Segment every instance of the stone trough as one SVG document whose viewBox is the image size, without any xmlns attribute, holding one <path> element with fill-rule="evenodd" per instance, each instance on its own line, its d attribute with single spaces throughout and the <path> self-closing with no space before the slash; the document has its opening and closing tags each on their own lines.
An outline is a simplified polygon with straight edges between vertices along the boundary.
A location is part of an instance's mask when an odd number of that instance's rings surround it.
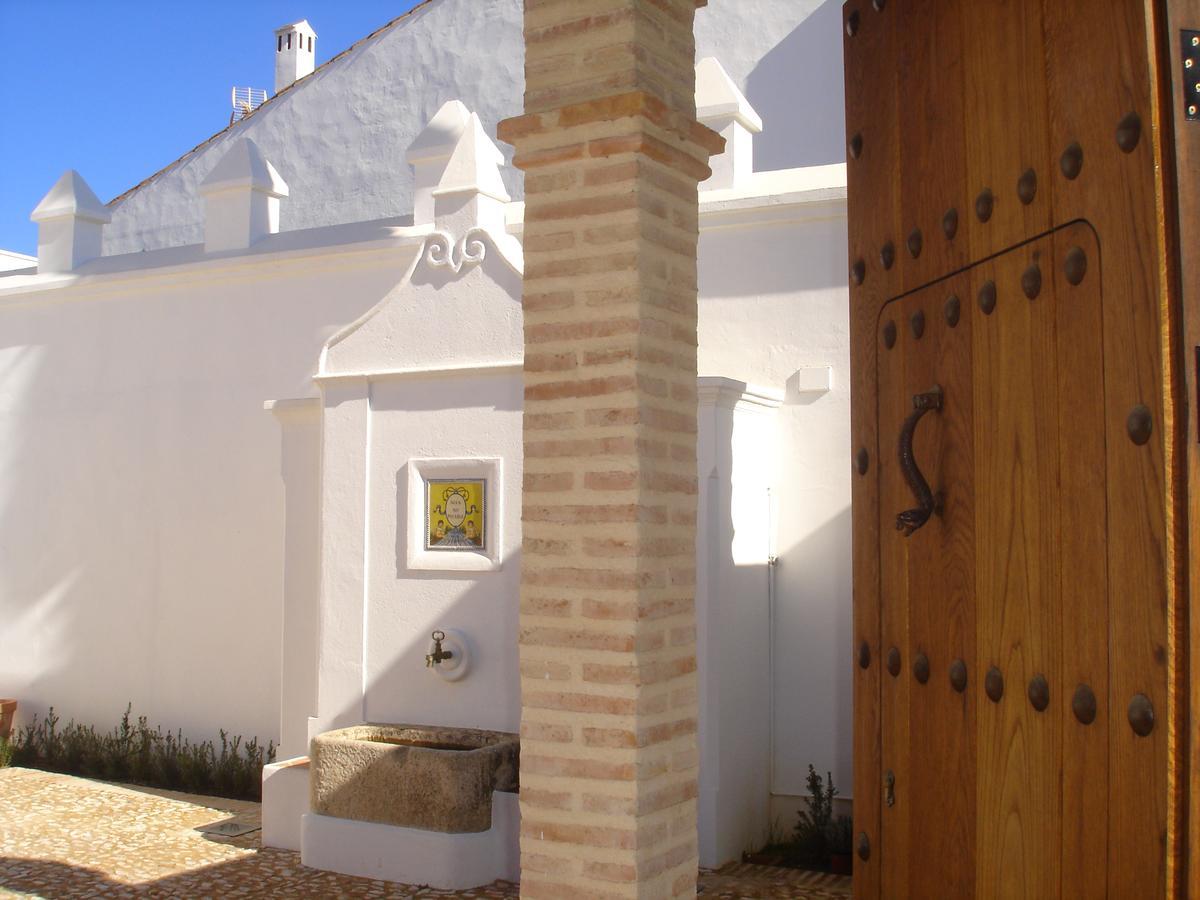
<svg viewBox="0 0 1200 900">
<path fill-rule="evenodd" d="M 492 827 L 493 791 L 512 793 L 518 789 L 519 737 L 515 733 L 433 726 L 366 724 L 323 733 L 312 740 L 310 787 L 312 812 L 325 816 L 454 834 L 485 832 Z"/>
</svg>

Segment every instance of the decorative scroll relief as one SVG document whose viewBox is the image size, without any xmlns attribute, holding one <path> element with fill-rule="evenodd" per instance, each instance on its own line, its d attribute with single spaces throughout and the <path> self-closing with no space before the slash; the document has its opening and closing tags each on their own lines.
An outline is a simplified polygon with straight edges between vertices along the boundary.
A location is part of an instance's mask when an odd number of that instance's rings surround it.
<svg viewBox="0 0 1200 900">
<path fill-rule="evenodd" d="M 457 275 L 466 267 L 482 262 L 486 254 L 486 243 L 479 238 L 486 234 L 486 229 L 475 227 L 470 229 L 455 241 L 452 235 L 441 231 L 435 232 L 427 238 L 424 253 L 426 262 L 433 268 L 448 268 Z"/>
</svg>

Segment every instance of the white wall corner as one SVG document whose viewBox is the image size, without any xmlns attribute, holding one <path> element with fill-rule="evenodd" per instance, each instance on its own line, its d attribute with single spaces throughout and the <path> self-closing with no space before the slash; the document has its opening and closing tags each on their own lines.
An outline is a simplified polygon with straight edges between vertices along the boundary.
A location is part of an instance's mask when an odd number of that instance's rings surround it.
<svg viewBox="0 0 1200 900">
<path fill-rule="evenodd" d="M 111 214 L 76 170 L 67 170 L 31 212 L 30 219 L 38 224 L 38 273 L 62 273 L 71 272 L 84 262 L 100 256 L 102 252 L 102 228 L 111 221 Z"/>
<path fill-rule="evenodd" d="M 248 138 L 240 138 L 200 184 L 199 191 L 205 202 L 205 252 L 213 252 L 246 249 L 262 238 L 279 231 L 279 200 L 289 194 L 289 188 L 273 165 L 264 157 L 255 143 Z"/>
<path fill-rule="evenodd" d="M 709 160 L 712 174 L 704 183 L 706 189 L 732 188 L 745 182 L 753 173 L 753 136 L 763 130 L 762 120 L 716 58 L 707 56 L 696 64 L 696 96 L 697 120 L 725 138 L 725 151 Z"/>
<path fill-rule="evenodd" d="M 406 153 L 406 160 L 414 168 L 414 225 L 429 225 L 434 223 L 434 193 L 461 138 L 470 123 L 471 113 L 463 103 L 457 100 L 450 100 L 443 105 L 409 147 Z"/>
<path fill-rule="evenodd" d="M 503 183 L 501 168 L 504 164 L 504 155 L 487 134 L 477 114 L 472 113 L 452 152 L 439 181 L 432 193 L 434 204 L 434 223 L 436 228 L 454 235 L 462 234 L 472 228 L 486 228 L 499 238 L 506 236 L 505 219 L 506 206 L 511 199 Z"/>
</svg>

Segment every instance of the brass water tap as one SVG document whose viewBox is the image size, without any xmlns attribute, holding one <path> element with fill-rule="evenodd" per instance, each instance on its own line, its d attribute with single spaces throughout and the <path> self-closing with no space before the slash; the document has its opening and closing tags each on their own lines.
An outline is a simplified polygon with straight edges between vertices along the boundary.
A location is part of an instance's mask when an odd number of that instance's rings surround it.
<svg viewBox="0 0 1200 900">
<path fill-rule="evenodd" d="M 440 663 L 453 657 L 452 651 L 442 650 L 442 643 L 446 637 L 445 633 L 439 629 L 432 632 L 431 637 L 434 642 L 434 652 L 426 655 L 425 662 L 427 668 Z"/>
</svg>

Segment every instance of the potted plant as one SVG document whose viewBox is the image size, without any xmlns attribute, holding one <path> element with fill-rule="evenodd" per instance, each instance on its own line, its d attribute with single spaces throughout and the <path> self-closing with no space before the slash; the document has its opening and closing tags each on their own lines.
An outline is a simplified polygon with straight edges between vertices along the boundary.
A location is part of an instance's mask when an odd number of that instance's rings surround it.
<svg viewBox="0 0 1200 900">
<path fill-rule="evenodd" d="M 13 699 L 0 699 L 0 739 L 7 741 L 10 738 L 13 720 L 17 706 L 17 700 Z"/>
<path fill-rule="evenodd" d="M 831 872 L 841 875 L 850 875 L 852 870 L 853 823 L 851 817 L 842 815 L 838 817 L 829 824 L 827 831 L 827 842 L 829 853 L 829 866 Z"/>
</svg>

